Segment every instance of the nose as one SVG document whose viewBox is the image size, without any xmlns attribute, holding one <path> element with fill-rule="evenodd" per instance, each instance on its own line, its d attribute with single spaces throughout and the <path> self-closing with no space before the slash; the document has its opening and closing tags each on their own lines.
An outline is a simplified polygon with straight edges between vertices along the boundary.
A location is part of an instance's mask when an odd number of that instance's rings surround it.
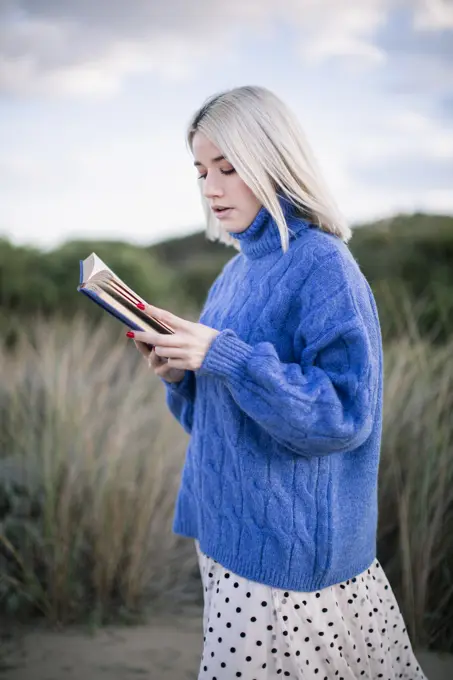
<svg viewBox="0 0 453 680">
<path fill-rule="evenodd" d="M 221 197 L 224 193 L 221 185 L 220 178 L 213 173 L 212 174 L 208 172 L 205 179 L 203 183 L 203 195 L 207 198 Z"/>
</svg>

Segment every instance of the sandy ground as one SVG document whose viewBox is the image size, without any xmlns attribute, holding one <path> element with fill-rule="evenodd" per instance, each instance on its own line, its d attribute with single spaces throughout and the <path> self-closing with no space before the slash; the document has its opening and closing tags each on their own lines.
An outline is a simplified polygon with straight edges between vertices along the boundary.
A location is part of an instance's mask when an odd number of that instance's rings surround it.
<svg viewBox="0 0 453 680">
<path fill-rule="evenodd" d="M 78 628 L 57 632 L 41 629 L 32 630 L 26 629 L 11 631 L 0 639 L 0 680 L 116 680 L 196 680 L 202 643 L 201 609 L 191 607 L 179 615 L 160 616 L 146 625 L 131 627 L 115 627 L 99 630 L 91 634 Z M 429 680 L 453 680 L 453 656 L 445 657 L 419 651 L 417 657 Z"/>
</svg>

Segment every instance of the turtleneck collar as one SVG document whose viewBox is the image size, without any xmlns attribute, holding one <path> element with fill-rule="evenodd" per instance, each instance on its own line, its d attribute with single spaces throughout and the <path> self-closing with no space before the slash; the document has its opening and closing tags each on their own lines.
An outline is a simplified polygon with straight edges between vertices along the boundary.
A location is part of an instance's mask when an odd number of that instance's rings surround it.
<svg viewBox="0 0 453 680">
<path fill-rule="evenodd" d="M 251 224 L 242 233 L 228 233 L 240 243 L 241 251 L 247 259 L 257 259 L 281 247 L 281 241 L 278 227 L 274 219 L 266 208 L 262 206 Z M 298 209 L 287 197 L 278 194 L 278 199 L 289 228 L 289 235 L 290 241 L 295 238 L 302 231 L 310 227 L 310 222 L 304 218 L 300 216 Z"/>
</svg>

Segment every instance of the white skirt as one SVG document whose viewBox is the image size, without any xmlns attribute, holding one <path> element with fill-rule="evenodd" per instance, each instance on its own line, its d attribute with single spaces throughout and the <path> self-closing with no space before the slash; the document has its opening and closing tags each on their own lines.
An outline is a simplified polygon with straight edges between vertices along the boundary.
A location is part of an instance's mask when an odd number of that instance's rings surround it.
<svg viewBox="0 0 453 680">
<path fill-rule="evenodd" d="M 309 680 L 353 680 L 357 678 L 393 680 L 400 678 L 411 680 L 427 680 L 414 655 L 402 615 L 386 575 L 376 559 L 368 570 L 351 579 L 315 592 L 286 591 L 248 580 L 229 572 L 218 563 L 201 552 L 197 540 L 196 544 L 204 592 L 204 613 L 203 617 L 204 645 L 198 680 L 272 680 L 281 677 Z"/>
</svg>

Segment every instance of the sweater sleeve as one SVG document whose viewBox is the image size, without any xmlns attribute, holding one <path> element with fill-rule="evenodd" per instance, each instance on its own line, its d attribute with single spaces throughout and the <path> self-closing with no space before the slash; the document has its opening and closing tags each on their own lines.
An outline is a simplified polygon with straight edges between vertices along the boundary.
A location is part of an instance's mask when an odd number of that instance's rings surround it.
<svg viewBox="0 0 453 680">
<path fill-rule="evenodd" d="M 316 456 L 353 450 L 361 445 L 371 434 L 378 390 L 380 364 L 376 326 L 377 321 L 366 293 L 364 283 L 356 278 L 362 276 L 358 269 L 346 266 L 342 256 L 335 254 L 321 264 L 310 274 L 301 291 L 298 306 L 300 322 L 294 337 L 295 354 L 301 359 L 296 363 L 285 363 L 281 361 L 274 346 L 268 342 L 261 342 L 253 346 L 241 340 L 233 330 L 227 328 L 217 336 L 208 351 L 200 371 L 223 379 L 240 408 L 280 443 L 303 456 Z M 362 299 L 361 313 L 356 298 L 357 290 Z"/>
<path fill-rule="evenodd" d="M 191 435 L 193 423 L 193 415 L 196 393 L 196 380 L 194 371 L 186 370 L 185 375 L 182 381 L 178 383 L 170 383 L 162 379 L 166 389 L 166 402 L 170 411 L 182 426 L 187 433 Z"/>
</svg>

